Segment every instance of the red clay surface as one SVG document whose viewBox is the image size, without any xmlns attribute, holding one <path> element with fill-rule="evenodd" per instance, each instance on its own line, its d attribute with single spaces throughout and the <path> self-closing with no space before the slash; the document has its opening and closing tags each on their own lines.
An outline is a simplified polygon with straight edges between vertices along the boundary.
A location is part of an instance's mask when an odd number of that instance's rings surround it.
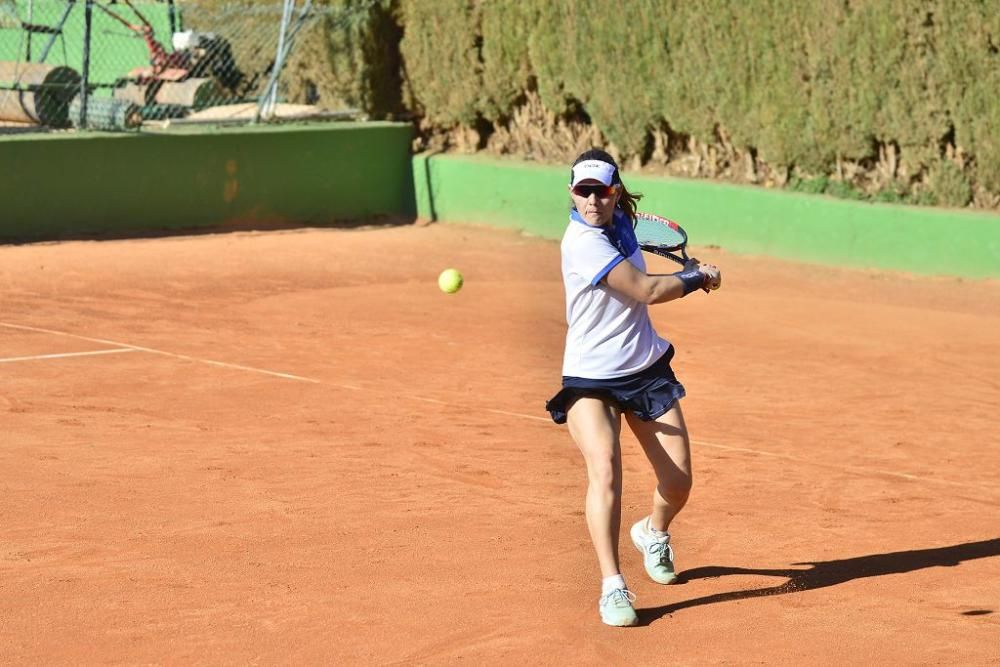
<svg viewBox="0 0 1000 667">
<path fill-rule="evenodd" d="M 679 349 L 674 365 L 689 394 L 683 404 L 694 442 L 695 490 L 673 529 L 683 584 L 661 588 L 644 579 L 639 554 L 623 540 L 623 572 L 638 598 L 642 628 L 602 627 L 596 611 L 599 575 L 582 514 L 586 474 L 566 429 L 548 422 L 543 403 L 558 388 L 564 323 L 557 243 L 476 227 L 435 225 L 349 230 L 304 230 L 0 247 L 0 485 L 0 663 L 568 664 L 989 664 L 1000 657 L 1000 284 L 813 267 L 696 248 L 724 268 L 724 289 L 653 308 L 656 325 Z M 624 526 L 644 514 L 653 479 L 634 440 L 626 436 Z M 438 292 L 436 274 L 450 265 L 463 270 L 467 284 L 457 296 Z"/>
</svg>

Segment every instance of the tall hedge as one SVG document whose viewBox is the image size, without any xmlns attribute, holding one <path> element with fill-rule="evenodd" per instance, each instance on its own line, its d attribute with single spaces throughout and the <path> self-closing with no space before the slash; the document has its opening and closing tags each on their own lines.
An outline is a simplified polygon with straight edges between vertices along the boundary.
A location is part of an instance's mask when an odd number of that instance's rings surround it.
<svg viewBox="0 0 1000 667">
<path fill-rule="evenodd" d="M 508 119 L 530 90 L 555 114 L 594 124 L 623 156 L 644 159 L 650 154 L 652 131 L 662 128 L 712 144 L 723 135 L 735 148 L 752 153 L 771 165 L 814 173 L 832 173 L 841 161 L 874 162 L 886 149 L 897 155 L 900 173 L 943 179 L 973 180 L 992 193 L 1000 193 L 1000 11 L 997 0 L 760 0 L 747 3 L 734 0 L 621 0 L 613 4 L 578 0 L 382 0 L 383 11 L 398 20 L 400 41 L 382 40 L 356 63 L 360 72 L 374 71 L 366 62 L 382 53 L 398 52 L 403 104 L 430 131 L 472 126 L 484 132 Z M 391 112 L 370 95 L 368 110 L 379 115 Z"/>
<path fill-rule="evenodd" d="M 402 29 L 394 0 L 329 0 L 330 10 L 324 18 L 328 37 L 326 54 L 329 64 L 331 81 L 326 88 L 327 104 L 338 103 L 382 116 L 401 113 L 405 109 L 401 98 L 402 66 L 398 45 L 401 38 Z M 321 54 L 310 54 L 316 58 Z"/>
</svg>

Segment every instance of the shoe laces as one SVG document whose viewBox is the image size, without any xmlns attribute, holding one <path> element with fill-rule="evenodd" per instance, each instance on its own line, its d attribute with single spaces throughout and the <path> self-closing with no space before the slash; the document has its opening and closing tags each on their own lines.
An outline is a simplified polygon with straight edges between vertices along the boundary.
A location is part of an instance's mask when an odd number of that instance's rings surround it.
<svg viewBox="0 0 1000 667">
<path fill-rule="evenodd" d="M 636 601 L 636 595 L 627 589 L 616 589 L 601 598 L 600 602 L 601 606 L 610 605 L 618 607 L 626 603 L 630 605 Z"/>
<path fill-rule="evenodd" d="M 651 555 L 657 555 L 660 564 L 665 564 L 673 561 L 674 557 L 673 551 L 668 538 L 661 541 L 656 541 L 650 542 L 647 546 L 647 552 Z"/>
</svg>

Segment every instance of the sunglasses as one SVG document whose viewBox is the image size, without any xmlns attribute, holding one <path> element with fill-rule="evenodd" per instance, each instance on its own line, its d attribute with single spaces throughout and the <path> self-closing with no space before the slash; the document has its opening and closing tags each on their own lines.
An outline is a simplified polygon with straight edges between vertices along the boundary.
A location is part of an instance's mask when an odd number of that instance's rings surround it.
<svg viewBox="0 0 1000 667">
<path fill-rule="evenodd" d="M 581 184 L 573 187 L 571 191 L 575 195 L 584 198 L 588 198 L 593 195 L 600 199 L 604 199 L 612 197 L 616 190 L 616 185 L 590 184 Z"/>
</svg>

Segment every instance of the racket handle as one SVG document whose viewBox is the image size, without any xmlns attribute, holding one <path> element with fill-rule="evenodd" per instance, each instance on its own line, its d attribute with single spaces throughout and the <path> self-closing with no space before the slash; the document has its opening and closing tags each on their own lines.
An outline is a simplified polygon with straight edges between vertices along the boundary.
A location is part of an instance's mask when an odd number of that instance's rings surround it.
<svg viewBox="0 0 1000 667">
<path fill-rule="evenodd" d="M 684 271 L 697 270 L 700 265 L 699 259 L 691 257 L 693 258 L 688 258 L 684 265 Z M 707 284 L 700 288 L 707 294 L 711 292 L 711 290 Z"/>
</svg>

